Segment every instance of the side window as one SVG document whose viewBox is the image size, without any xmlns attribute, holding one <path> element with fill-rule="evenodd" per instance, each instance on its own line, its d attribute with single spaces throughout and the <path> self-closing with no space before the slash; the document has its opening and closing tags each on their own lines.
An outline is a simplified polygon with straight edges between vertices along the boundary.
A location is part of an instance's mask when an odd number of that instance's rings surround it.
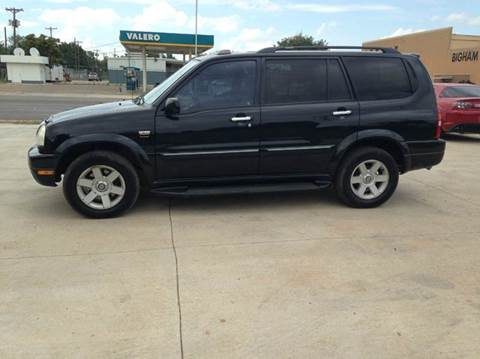
<svg viewBox="0 0 480 359">
<path fill-rule="evenodd" d="M 256 80 L 256 62 L 252 60 L 244 60 L 246 61 L 223 62 L 210 65 L 197 74 L 191 79 L 174 95 L 179 100 L 181 113 L 198 111 L 208 109 L 249 106 L 254 105 Z"/>
<path fill-rule="evenodd" d="M 326 61 L 319 59 L 303 60 L 305 59 L 284 59 L 280 60 L 267 60 L 265 72 L 265 104 L 299 103 L 323 101 L 327 101 L 327 80 Z"/>
<path fill-rule="evenodd" d="M 347 100 L 351 99 L 350 92 L 344 75 L 338 60 L 330 59 L 328 61 L 328 98 L 330 101 L 341 100 Z"/>
<path fill-rule="evenodd" d="M 344 61 L 351 78 L 359 100 L 376 100 L 402 98 L 409 96 L 413 93 L 409 78 L 403 61 L 399 58 L 377 57 L 344 57 Z"/>
</svg>

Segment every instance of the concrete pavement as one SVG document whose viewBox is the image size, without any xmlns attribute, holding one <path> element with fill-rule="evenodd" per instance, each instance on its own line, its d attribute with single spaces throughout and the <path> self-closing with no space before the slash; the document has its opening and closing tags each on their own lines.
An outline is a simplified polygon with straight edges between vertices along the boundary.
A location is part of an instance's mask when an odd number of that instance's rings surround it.
<svg viewBox="0 0 480 359">
<path fill-rule="evenodd" d="M 74 213 L 62 198 L 61 188 L 40 187 L 30 177 L 25 159 L 27 147 L 34 141 L 35 126 L 0 124 L 0 329 L 0 357 L 5 358 L 180 358 L 182 343 L 186 358 L 476 358 L 480 349 L 477 337 L 480 330 L 480 223 L 478 219 L 480 212 L 480 136 L 450 137 L 444 162 L 430 171 L 418 171 L 402 176 L 396 195 L 380 209 L 354 210 L 339 204 L 330 192 L 212 197 L 168 200 L 144 195 L 130 213 L 120 218 L 105 220 L 87 220 Z M 181 343 L 178 299 L 181 307 Z M 178 268 L 177 272 L 173 244 L 176 250 Z"/>
</svg>

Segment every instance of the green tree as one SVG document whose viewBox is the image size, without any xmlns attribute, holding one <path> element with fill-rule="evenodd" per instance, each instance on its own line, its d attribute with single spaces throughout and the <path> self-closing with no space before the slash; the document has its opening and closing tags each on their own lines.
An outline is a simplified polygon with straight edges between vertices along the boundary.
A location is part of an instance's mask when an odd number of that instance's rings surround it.
<svg viewBox="0 0 480 359">
<path fill-rule="evenodd" d="M 327 41 L 323 39 L 315 40 L 313 36 L 305 35 L 301 32 L 292 36 L 284 38 L 277 42 L 276 46 L 281 47 L 306 46 L 327 46 Z"/>
<path fill-rule="evenodd" d="M 58 39 L 48 37 L 43 34 L 37 37 L 33 33 L 19 39 L 18 46 L 21 47 L 28 54 L 29 49 L 33 47 L 39 51 L 41 56 L 45 56 L 49 58 L 50 65 L 62 63 L 62 54 L 59 49 L 58 45 L 59 41 Z"/>
</svg>

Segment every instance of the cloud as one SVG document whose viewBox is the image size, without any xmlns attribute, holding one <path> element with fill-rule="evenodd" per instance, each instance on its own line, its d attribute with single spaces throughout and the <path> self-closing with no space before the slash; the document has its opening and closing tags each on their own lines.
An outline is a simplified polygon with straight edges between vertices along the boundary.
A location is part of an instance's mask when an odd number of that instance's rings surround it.
<svg viewBox="0 0 480 359">
<path fill-rule="evenodd" d="M 446 21 L 452 23 L 459 23 L 466 24 L 472 26 L 480 26 L 480 16 L 471 15 L 466 13 L 460 12 L 456 13 L 452 13 L 450 14 L 446 17 Z"/>
<path fill-rule="evenodd" d="M 161 28 L 167 30 L 184 26 L 188 23 L 188 17 L 186 13 L 173 7 L 168 1 L 160 0 L 151 5 L 144 7 L 141 13 L 133 18 L 131 21 L 132 30 L 139 30 L 156 29 Z"/>
<path fill-rule="evenodd" d="M 327 13 L 334 13 L 357 12 L 370 12 L 374 11 L 376 12 L 389 11 L 397 9 L 396 7 L 390 5 L 382 4 L 349 4 L 329 5 L 325 4 L 305 3 L 292 3 L 287 5 L 288 9 L 308 12 Z"/>
<path fill-rule="evenodd" d="M 387 38 L 392 37 L 401 36 L 425 31 L 425 29 L 419 29 L 405 28 L 399 27 L 401 28 L 396 29 L 393 33 L 382 38 Z"/>
<path fill-rule="evenodd" d="M 237 15 L 229 15 L 231 16 L 212 17 L 208 17 L 198 16 L 198 26 L 199 32 L 229 33 L 237 30 L 240 26 L 241 18 Z M 191 29 L 194 29 L 194 22 L 195 20 L 193 16 L 189 22 Z"/>
<path fill-rule="evenodd" d="M 331 21 L 329 22 L 325 22 L 320 24 L 316 31 L 317 36 L 323 36 L 331 30 L 335 28 L 336 28 L 337 24 L 335 21 Z"/>
<path fill-rule="evenodd" d="M 277 11 L 281 9 L 281 5 L 277 4 L 270 0 L 231 0 L 230 3 L 233 6 L 243 10 L 254 10 L 273 11 Z"/>
<path fill-rule="evenodd" d="M 65 9 L 49 9 L 45 10 L 40 14 L 39 19 L 46 23 L 50 23 L 54 20 L 59 30 L 55 35 L 63 41 L 72 41 L 74 37 L 79 37 L 86 38 L 85 34 L 91 32 L 93 38 L 95 32 L 101 31 L 103 29 L 111 29 L 120 22 L 121 18 L 113 9 L 107 8 L 100 8 L 78 7 L 77 8 Z"/>
<path fill-rule="evenodd" d="M 221 49 L 229 49 L 235 51 L 255 51 L 265 47 L 273 46 L 274 41 L 272 39 L 277 31 L 272 27 L 266 29 L 254 28 L 245 28 L 240 31 L 238 35 L 230 38 L 223 42 L 219 47 Z"/>
</svg>

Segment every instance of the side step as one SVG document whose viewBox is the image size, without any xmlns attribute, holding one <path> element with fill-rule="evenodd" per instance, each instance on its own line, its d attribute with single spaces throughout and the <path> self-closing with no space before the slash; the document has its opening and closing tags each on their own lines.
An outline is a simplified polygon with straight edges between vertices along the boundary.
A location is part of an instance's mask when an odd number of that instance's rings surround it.
<svg viewBox="0 0 480 359">
<path fill-rule="evenodd" d="M 208 186 L 173 187 L 163 187 L 155 188 L 151 190 L 154 194 L 166 196 L 200 196 L 211 195 L 234 194 L 266 193 L 271 192 L 282 192 L 305 191 L 317 190 L 329 187 L 330 182 L 294 182 L 290 183 L 258 184 L 228 185 Z"/>
</svg>

